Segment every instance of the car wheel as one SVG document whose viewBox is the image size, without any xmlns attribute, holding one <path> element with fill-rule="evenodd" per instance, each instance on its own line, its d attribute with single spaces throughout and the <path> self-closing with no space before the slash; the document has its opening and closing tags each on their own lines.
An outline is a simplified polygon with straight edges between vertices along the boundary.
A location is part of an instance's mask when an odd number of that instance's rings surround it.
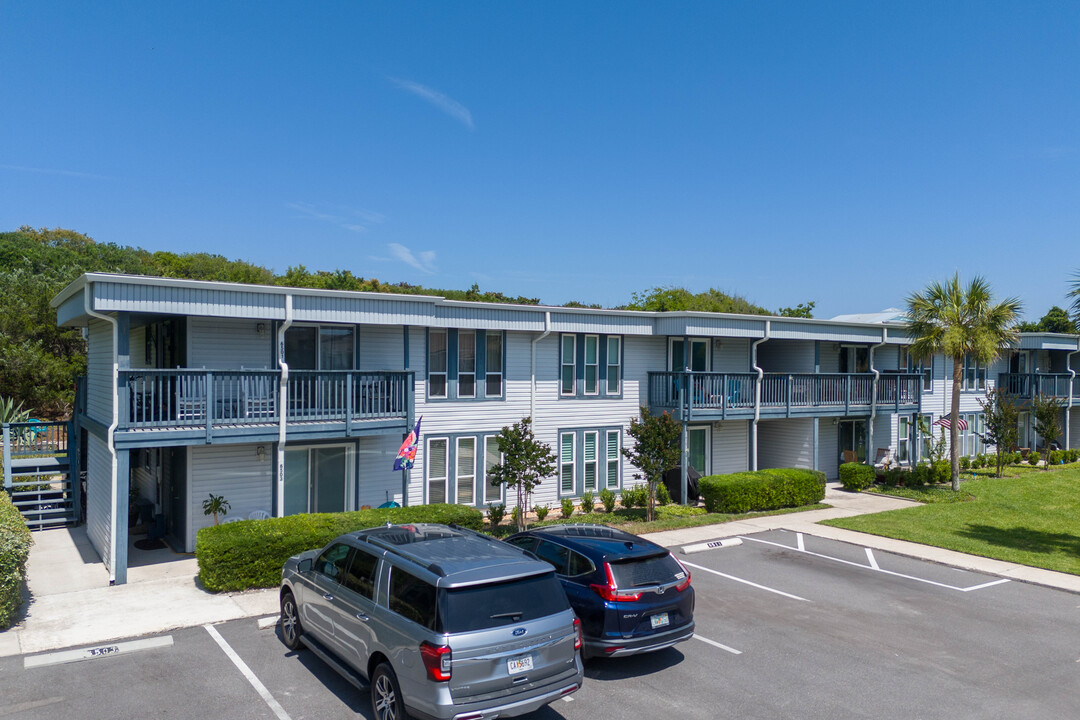
<svg viewBox="0 0 1080 720">
<path fill-rule="evenodd" d="M 300 639 L 303 632 L 295 599 L 291 591 L 285 591 L 281 597 L 281 632 L 285 645 L 291 650 L 298 650 L 303 646 Z"/>
<path fill-rule="evenodd" d="M 406 720 L 407 715 L 397 679 L 390 665 L 385 662 L 376 667 L 371 679 L 371 702 L 377 720 Z"/>
</svg>

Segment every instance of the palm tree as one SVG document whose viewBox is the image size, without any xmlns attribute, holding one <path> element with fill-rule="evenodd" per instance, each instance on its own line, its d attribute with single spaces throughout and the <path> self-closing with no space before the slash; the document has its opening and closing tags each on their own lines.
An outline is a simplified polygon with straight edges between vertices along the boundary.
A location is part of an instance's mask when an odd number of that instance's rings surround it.
<svg viewBox="0 0 1080 720">
<path fill-rule="evenodd" d="M 1077 330 L 1080 330 L 1080 269 L 1072 274 L 1072 279 L 1069 284 L 1071 289 L 1065 297 L 1072 298 L 1072 302 L 1070 308 L 1073 312 L 1072 318 L 1076 326 Z"/>
<path fill-rule="evenodd" d="M 915 359 L 925 359 L 939 353 L 951 358 L 953 363 L 953 380 L 951 398 L 950 451 L 952 487 L 955 492 L 959 490 L 958 430 L 959 406 L 964 356 L 969 355 L 982 364 L 991 364 L 1001 352 L 1015 341 L 1017 334 L 1015 327 L 1023 303 L 1017 298 L 1009 298 L 995 304 L 989 284 L 978 275 L 964 288 L 957 273 L 946 283 L 932 282 L 922 293 L 916 292 L 908 297 L 906 316 L 909 337 L 913 339 L 909 352 Z"/>
</svg>

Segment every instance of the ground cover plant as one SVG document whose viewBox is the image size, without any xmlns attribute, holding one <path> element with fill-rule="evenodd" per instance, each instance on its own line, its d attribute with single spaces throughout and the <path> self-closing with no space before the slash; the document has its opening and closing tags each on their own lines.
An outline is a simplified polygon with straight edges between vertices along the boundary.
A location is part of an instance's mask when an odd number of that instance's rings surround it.
<svg viewBox="0 0 1080 720">
<path fill-rule="evenodd" d="M 1080 574 L 1080 495 L 1075 491 L 1080 482 L 1080 465 L 1058 466 L 1048 473 L 1032 467 L 1007 466 L 1004 478 L 992 477 L 996 469 L 977 471 L 962 484 L 959 502 L 936 502 L 888 512 L 824 521 L 824 524 L 1057 571 Z M 942 490 L 931 486 L 923 492 Z"/>
</svg>

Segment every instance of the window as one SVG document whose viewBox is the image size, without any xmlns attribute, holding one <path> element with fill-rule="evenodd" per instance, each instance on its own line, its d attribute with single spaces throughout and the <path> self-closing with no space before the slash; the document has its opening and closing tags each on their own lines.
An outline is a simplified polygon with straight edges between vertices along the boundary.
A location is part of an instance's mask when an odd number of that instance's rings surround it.
<svg viewBox="0 0 1080 720">
<path fill-rule="evenodd" d="M 571 551 L 568 562 L 567 575 L 572 577 L 589 574 L 595 571 L 595 566 L 589 558 L 575 551 Z"/>
<path fill-rule="evenodd" d="M 437 630 L 436 597 L 436 588 L 428 583 L 397 567 L 393 567 L 390 578 L 389 597 L 390 610 L 422 626 L 432 630 Z"/>
<path fill-rule="evenodd" d="M 434 398 L 447 398 L 447 331 L 433 329 L 429 331 L 428 368 L 428 396 Z"/>
<path fill-rule="evenodd" d="M 561 545 L 545 540 L 541 540 L 537 548 L 534 552 L 541 559 L 551 564 L 557 574 L 566 575 L 570 553 L 569 549 Z"/>
<path fill-rule="evenodd" d="M 911 423 L 907 417 L 899 417 L 899 428 L 897 452 L 897 460 L 899 463 L 906 464 L 910 462 L 910 438 L 912 430 Z"/>
<path fill-rule="evenodd" d="M 458 379 L 457 398 L 471 398 L 476 396 L 476 342 L 475 331 L 459 330 L 458 335 Z"/>
<path fill-rule="evenodd" d="M 974 456 L 985 451 L 985 447 L 980 436 L 984 431 L 984 413 L 969 413 L 961 415 L 968 424 L 967 429 L 960 428 L 958 442 L 959 455 Z"/>
<path fill-rule="evenodd" d="M 560 492 L 564 495 L 573 495 L 575 490 L 575 465 L 574 461 L 575 449 L 575 433 L 571 432 L 560 433 L 560 451 L 559 455 L 560 469 Z"/>
<path fill-rule="evenodd" d="M 963 362 L 963 372 L 962 389 L 971 391 L 974 390 L 984 390 L 986 385 L 987 368 L 969 355 L 965 355 Z"/>
<path fill-rule="evenodd" d="M 614 489 L 619 487 L 620 450 L 620 433 L 616 430 L 609 430 L 606 434 L 606 486 L 610 489 Z"/>
<path fill-rule="evenodd" d="M 487 398 L 499 398 L 503 396 L 504 360 L 504 339 L 501 331 L 445 329 L 428 329 L 428 399 L 481 400 Z M 478 384 L 482 384 L 483 392 L 478 392 Z"/>
<path fill-rule="evenodd" d="M 561 335 L 561 374 L 560 393 L 563 395 L 574 395 L 576 386 L 576 362 L 576 335 Z"/>
<path fill-rule="evenodd" d="M 684 342 L 682 338 L 671 338 L 669 345 L 669 369 L 674 372 L 679 372 L 688 369 L 693 372 L 707 372 L 709 368 L 709 340 L 692 338 L 689 342 L 690 348 L 689 359 L 685 354 Z"/>
<path fill-rule="evenodd" d="M 484 436 L 485 452 L 485 464 L 483 502 L 486 503 L 502 502 L 502 485 L 492 485 L 489 473 L 492 468 L 502 463 L 502 456 L 499 449 L 497 437 L 493 435 Z"/>
<path fill-rule="evenodd" d="M 351 548 L 347 545 L 338 542 L 322 553 L 317 559 L 314 564 L 314 571 L 333 580 L 340 580 L 344 574 L 347 559 Z"/>
<path fill-rule="evenodd" d="M 446 503 L 447 473 L 447 438 L 429 438 L 428 443 L 428 450 L 426 467 L 427 473 L 427 504 Z"/>
<path fill-rule="evenodd" d="M 616 395 L 620 393 L 621 389 L 621 337 L 610 336 L 607 338 L 606 379 L 606 392 L 610 395 Z"/>
<path fill-rule="evenodd" d="M 597 456 L 598 432 L 584 432 L 583 457 L 584 471 L 583 475 L 584 483 L 584 490 L 592 492 L 597 490 L 598 457 Z"/>
<path fill-rule="evenodd" d="M 487 630 L 493 627 L 493 623 L 500 622 L 507 627 L 549 617 L 568 609 L 569 605 L 566 594 L 552 572 L 539 575 L 503 582 L 447 589 L 445 599 L 446 619 L 442 632 L 457 633 Z"/>
<path fill-rule="evenodd" d="M 366 598 L 373 600 L 376 574 L 379 559 L 363 550 L 355 549 L 352 559 L 344 576 L 343 583 L 347 588 Z"/>
<path fill-rule="evenodd" d="M 301 326 L 290 327 L 285 334 L 285 361 L 292 370 L 337 370 L 354 369 L 355 328 L 351 326 Z"/>
<path fill-rule="evenodd" d="M 916 362 L 906 347 L 901 347 L 899 367 L 901 371 L 923 375 L 921 388 L 925 391 L 932 391 L 933 373 L 933 355 L 921 361 Z"/>
<path fill-rule="evenodd" d="M 586 395 L 595 395 L 599 393 L 599 337 L 595 335 L 586 335 L 584 338 L 584 382 L 585 386 L 584 391 Z"/>
<path fill-rule="evenodd" d="M 457 441 L 456 454 L 456 485 L 457 495 L 456 502 L 467 505 L 474 505 L 475 498 L 476 462 L 475 450 L 476 444 L 476 439 L 472 437 L 459 437 Z"/>
<path fill-rule="evenodd" d="M 503 393 L 503 337 L 501 332 L 486 332 L 485 368 L 486 372 L 486 387 L 485 391 L 486 397 L 501 397 Z"/>
</svg>

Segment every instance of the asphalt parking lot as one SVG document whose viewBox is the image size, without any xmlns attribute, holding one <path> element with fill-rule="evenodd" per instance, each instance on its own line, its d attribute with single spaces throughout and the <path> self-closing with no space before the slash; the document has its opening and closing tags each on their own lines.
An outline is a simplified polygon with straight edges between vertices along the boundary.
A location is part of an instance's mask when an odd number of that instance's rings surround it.
<svg viewBox="0 0 1080 720">
<path fill-rule="evenodd" d="M 742 545 L 681 556 L 692 572 L 697 595 L 697 638 L 654 655 L 589 662 L 583 690 L 531 716 L 548 720 L 623 720 L 628 717 L 747 718 L 1075 718 L 1080 701 L 1080 595 L 1010 581 L 783 530 L 743 537 Z M 310 653 L 289 653 L 272 627 L 262 629 L 251 619 L 111 644 L 93 654 L 80 647 L 67 652 L 75 658 L 54 653 L 0 659 L 0 718 L 56 719 L 92 715 L 120 718 L 305 718 L 372 717 L 366 694 L 356 690 Z"/>
</svg>

